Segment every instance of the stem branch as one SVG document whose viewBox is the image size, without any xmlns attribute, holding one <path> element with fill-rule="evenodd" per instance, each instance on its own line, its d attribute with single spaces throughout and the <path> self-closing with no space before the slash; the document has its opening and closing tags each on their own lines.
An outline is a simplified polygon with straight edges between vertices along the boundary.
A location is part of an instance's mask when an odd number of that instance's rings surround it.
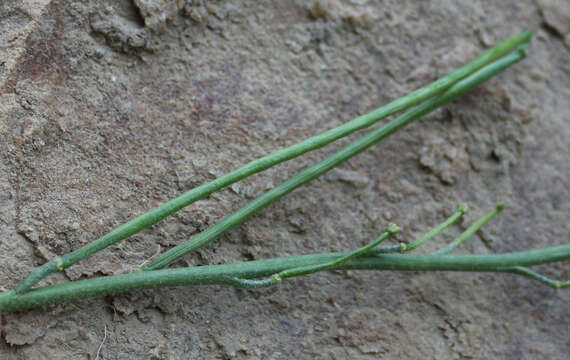
<svg viewBox="0 0 570 360">
<path fill-rule="evenodd" d="M 406 245 L 402 247 L 401 252 L 406 252 L 411 251 L 415 249 L 444 230 L 450 226 L 462 216 L 467 210 L 467 204 L 462 204 L 456 212 L 444 222 L 438 226 L 422 236 L 422 237 L 411 244 L 410 245 Z"/>
<path fill-rule="evenodd" d="M 160 269 L 172 263 L 187 254 L 207 244 L 226 231 L 244 222 L 256 212 L 276 201 L 293 190 L 325 173 L 350 158 L 360 153 L 408 124 L 456 98 L 476 86 L 523 59 L 526 55 L 525 46 L 521 45 L 515 51 L 459 81 L 442 94 L 419 105 L 381 127 L 371 132 L 320 162 L 302 171 L 283 183 L 260 196 L 211 227 L 169 250 L 142 268 L 143 271 Z"/>
<path fill-rule="evenodd" d="M 238 169 L 191 190 L 137 217 L 122 225 L 100 238 L 74 251 L 59 258 L 59 263 L 53 260 L 39 267 L 18 284 L 14 290 L 17 293 L 23 293 L 28 290 L 39 281 L 52 273 L 60 271 L 87 257 L 136 233 L 154 224 L 184 207 L 244 178 L 283 162 L 324 146 L 355 131 L 365 128 L 390 115 L 419 103 L 435 95 L 448 88 L 453 84 L 508 53 L 518 46 L 527 42 L 532 35 L 532 31 L 527 30 L 516 36 L 512 37 L 481 54 L 477 59 L 442 78 L 386 105 L 367 114 L 361 116 L 336 128 L 332 129 L 296 144 L 255 160 Z"/>
<path fill-rule="evenodd" d="M 433 252 L 432 254 L 446 254 L 452 251 L 468 239 L 484 225 L 490 220 L 498 214 L 505 208 L 505 204 L 499 203 L 495 208 L 484 215 L 480 218 L 474 223 L 454 241 L 446 246 L 438 250 Z"/>
<path fill-rule="evenodd" d="M 288 257 L 229 264 L 159 270 L 101 277 L 37 288 L 23 294 L 16 294 L 13 290 L 0 294 L 0 312 L 21 310 L 51 304 L 120 292 L 170 286 L 220 284 L 235 285 L 231 279 L 236 277 L 245 279 L 265 277 L 288 269 L 297 268 L 311 264 L 320 264 L 343 258 L 353 252 L 340 252 Z M 570 260 L 570 244 L 561 246 L 528 251 L 499 254 L 445 254 L 441 255 L 425 254 L 389 254 L 367 255 L 352 259 L 332 269 L 414 271 L 453 271 L 476 272 L 512 272 L 515 267 L 523 267 L 559 261 Z"/>
</svg>

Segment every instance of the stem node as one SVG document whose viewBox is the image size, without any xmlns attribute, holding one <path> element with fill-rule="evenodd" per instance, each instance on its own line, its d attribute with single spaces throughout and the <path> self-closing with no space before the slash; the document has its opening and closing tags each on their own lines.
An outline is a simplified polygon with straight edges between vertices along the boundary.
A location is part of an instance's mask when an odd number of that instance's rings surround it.
<svg viewBox="0 0 570 360">
<path fill-rule="evenodd" d="M 59 256 L 55 258 L 54 257 L 55 265 L 58 271 L 62 271 L 64 270 L 64 266 L 63 259 Z"/>
</svg>

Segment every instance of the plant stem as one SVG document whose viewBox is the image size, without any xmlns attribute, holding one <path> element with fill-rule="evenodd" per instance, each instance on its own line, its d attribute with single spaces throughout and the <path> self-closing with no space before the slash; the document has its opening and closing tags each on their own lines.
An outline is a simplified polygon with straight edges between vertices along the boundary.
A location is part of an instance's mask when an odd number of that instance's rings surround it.
<svg viewBox="0 0 570 360">
<path fill-rule="evenodd" d="M 514 51 L 508 55 L 484 67 L 466 78 L 462 79 L 447 90 L 441 95 L 431 99 L 407 112 L 383 126 L 371 132 L 320 162 L 302 171 L 290 179 L 260 196 L 211 227 L 169 250 L 142 268 L 145 271 L 163 268 L 190 252 L 207 244 L 226 231 L 244 222 L 256 212 L 271 204 L 298 187 L 316 178 L 350 158 L 358 154 L 408 124 L 456 98 L 475 86 L 483 82 L 521 60 L 526 56 L 525 46 L 521 45 Z"/>
<path fill-rule="evenodd" d="M 144 272 L 137 272 L 121 275 L 107 276 L 37 288 L 19 295 L 12 291 L 0 294 L 0 312 L 21 310 L 51 304 L 120 292 L 170 286 L 220 284 L 232 285 L 231 278 L 237 277 L 246 279 L 264 277 L 289 269 L 314 264 L 330 262 L 350 254 L 352 252 L 342 252 L 297 256 L 220 265 L 167 269 Z M 353 259 L 334 268 L 336 270 L 350 269 L 355 270 L 429 271 L 496 272 L 511 272 L 515 266 L 529 266 L 559 261 L 570 260 L 570 245 L 560 246 L 528 251 L 499 254 L 446 254 L 442 255 L 422 254 L 389 254 L 367 255 Z"/>
<path fill-rule="evenodd" d="M 335 128 L 253 161 L 240 168 L 189 191 L 137 217 L 122 225 L 100 238 L 66 255 L 54 259 L 39 267 L 18 284 L 14 291 L 18 293 L 23 293 L 49 274 L 60 271 L 89 256 L 134 234 L 154 224 L 184 207 L 244 178 L 283 162 L 324 146 L 331 142 L 371 125 L 388 116 L 425 100 L 443 91 L 459 80 L 469 75 L 506 54 L 516 47 L 527 42 L 532 35 L 532 31 L 527 30 L 486 51 L 475 60 L 440 79 L 382 107 Z"/>
<path fill-rule="evenodd" d="M 515 266 L 515 267 L 504 269 L 505 272 L 510 272 L 516 274 L 525 276 L 534 279 L 543 283 L 546 285 L 556 289 L 568 287 L 570 286 L 570 280 L 565 282 L 561 282 L 557 280 L 553 280 L 541 274 L 535 272 L 525 267 L 521 266 Z"/>
<path fill-rule="evenodd" d="M 410 245 L 406 245 L 402 247 L 401 252 L 406 252 L 411 251 L 422 245 L 423 243 L 432 238 L 450 226 L 462 216 L 467 210 L 467 204 L 462 204 L 456 212 L 444 222 L 435 228 L 431 230 L 420 238 L 411 244 Z"/>
<path fill-rule="evenodd" d="M 454 241 L 446 246 L 432 253 L 437 255 L 449 253 L 468 239 L 485 224 L 499 213 L 505 208 L 505 204 L 499 203 L 495 208 L 484 215 L 480 218 L 474 223 Z"/>
<path fill-rule="evenodd" d="M 396 224 L 390 224 L 388 227 L 378 238 L 366 245 L 353 251 L 342 257 L 328 262 L 308 265 L 292 268 L 274 274 L 268 278 L 259 280 L 257 279 L 244 279 L 237 277 L 231 278 L 230 284 L 236 287 L 251 289 L 266 287 L 278 284 L 287 278 L 311 274 L 335 268 L 352 259 L 364 255 L 383 241 L 397 233 L 401 230 Z"/>
</svg>

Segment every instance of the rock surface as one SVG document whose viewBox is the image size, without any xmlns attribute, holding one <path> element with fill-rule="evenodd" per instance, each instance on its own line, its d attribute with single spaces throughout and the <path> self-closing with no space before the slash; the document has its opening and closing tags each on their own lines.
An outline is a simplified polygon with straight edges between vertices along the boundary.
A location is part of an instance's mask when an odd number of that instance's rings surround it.
<svg viewBox="0 0 570 360">
<path fill-rule="evenodd" d="M 11 288 L 35 266 L 84 245 L 128 219 L 255 158 L 345 122 L 402 95 L 469 61 L 485 48 L 528 27 L 536 30 L 527 59 L 459 100 L 400 131 L 328 175 L 301 188 L 185 260 L 187 265 L 216 264 L 324 251 L 350 250 L 370 241 L 391 221 L 404 228 L 397 240 L 409 242 L 452 213 L 462 201 L 471 205 L 465 220 L 424 246 L 423 252 L 435 249 L 452 239 L 499 200 L 509 207 L 465 245 L 464 252 L 504 252 L 558 245 L 568 240 L 570 205 L 570 53 L 568 27 L 570 4 L 565 1 L 350 1 L 250 1 L 10 0 L 0 3 L 0 137 L 0 287 Z M 1 315 L 0 352 L 1 359 L 94 359 L 104 338 L 98 359 L 277 359 L 294 358 L 335 359 L 466 358 L 559 359 L 567 357 L 570 292 L 554 291 L 528 279 L 493 274 L 334 272 L 288 281 L 278 288 L 252 292 L 219 286 L 163 289 L 90 299 L 29 312 Z M 263 192 L 357 137 L 360 133 L 246 180 L 192 205 L 155 226 L 44 281 L 48 283 L 133 271 L 146 259 L 204 229 Z M 539 268 L 550 276 L 561 279 L 570 277 L 567 263 Z"/>
</svg>

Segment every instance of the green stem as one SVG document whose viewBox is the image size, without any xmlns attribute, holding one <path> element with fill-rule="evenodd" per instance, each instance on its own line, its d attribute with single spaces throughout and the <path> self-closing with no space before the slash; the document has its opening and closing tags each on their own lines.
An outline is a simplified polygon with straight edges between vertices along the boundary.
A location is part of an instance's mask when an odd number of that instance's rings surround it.
<svg viewBox="0 0 570 360">
<path fill-rule="evenodd" d="M 441 92 L 459 80 L 501 57 L 516 47 L 527 42 L 532 35 L 532 31 L 527 30 L 486 51 L 475 60 L 444 77 L 432 83 L 367 114 L 361 116 L 340 126 L 253 161 L 238 169 L 191 190 L 178 197 L 139 216 L 122 225 L 100 238 L 66 255 L 52 260 L 36 269 L 16 286 L 15 290 L 18 294 L 25 292 L 42 279 L 52 273 L 62 270 L 87 257 L 136 233 L 154 224 L 184 207 L 244 178 L 283 162 L 324 146 L 331 142 L 367 127 L 388 116 L 425 100 Z"/>
<path fill-rule="evenodd" d="M 293 190 L 325 173 L 350 158 L 365 150 L 406 125 L 447 103 L 512 65 L 523 59 L 526 55 L 525 46 L 521 45 L 515 51 L 459 81 L 439 96 L 431 99 L 407 112 L 383 126 L 371 132 L 320 162 L 302 171 L 290 179 L 260 196 L 211 227 L 169 250 L 142 268 L 145 271 L 159 269 L 164 267 L 179 259 L 188 253 L 207 244 L 226 231 L 244 222 L 256 212 L 276 201 Z"/>
<path fill-rule="evenodd" d="M 310 264 L 326 263 L 343 257 L 353 252 L 341 252 L 339 253 L 316 254 L 228 264 L 158 270 L 146 272 L 137 272 L 121 275 L 109 276 L 65 283 L 34 289 L 24 294 L 17 295 L 12 291 L 0 294 L 0 312 L 21 310 L 51 304 L 120 292 L 171 286 L 219 284 L 232 284 L 231 278 L 258 278 L 268 276 L 288 269 L 301 267 Z M 514 266 L 529 266 L 566 260 L 570 260 L 570 245 L 560 246 L 528 251 L 500 254 L 447 254 L 441 255 L 425 254 L 393 254 L 367 255 L 353 259 L 334 268 L 336 270 L 350 269 L 355 270 L 429 271 L 496 272 L 511 272 Z"/>
<path fill-rule="evenodd" d="M 485 224 L 499 213 L 505 208 L 505 204 L 499 203 L 495 208 L 484 215 L 480 218 L 474 223 L 454 241 L 446 246 L 438 250 L 433 252 L 432 254 L 444 254 L 449 253 L 452 251 L 468 239 Z"/>
<path fill-rule="evenodd" d="M 553 280 L 541 274 L 537 273 L 532 270 L 525 267 L 519 266 L 515 266 L 515 267 L 504 269 L 505 272 L 510 272 L 516 274 L 525 276 L 536 280 L 541 282 L 546 285 L 555 289 L 564 288 L 570 286 L 570 281 L 562 282 L 557 280 Z"/>
<path fill-rule="evenodd" d="M 382 247 L 377 247 L 373 249 L 370 250 L 368 254 L 379 254 L 394 253 L 403 252 L 403 249 L 404 251 L 406 245 L 402 243 L 395 245 L 390 245 Z"/>
<path fill-rule="evenodd" d="M 266 279 L 244 279 L 237 277 L 232 277 L 230 284 L 236 287 L 251 289 L 266 287 L 278 284 L 287 278 L 306 275 L 335 268 L 352 259 L 364 255 L 383 241 L 397 233 L 401 230 L 396 224 L 390 224 L 388 228 L 376 239 L 368 244 L 351 252 L 344 256 L 337 259 L 322 263 L 307 265 L 288 269 L 272 275 L 272 276 Z"/>
<path fill-rule="evenodd" d="M 406 252 L 411 251 L 415 249 L 444 230 L 450 226 L 462 216 L 467 210 L 467 204 L 462 204 L 456 212 L 444 222 L 424 235 L 419 239 L 409 245 L 402 246 L 401 252 Z"/>
<path fill-rule="evenodd" d="M 388 238 L 401 231 L 401 230 L 396 224 L 390 224 L 388 227 L 378 238 L 366 245 L 349 253 L 341 258 L 320 264 L 303 266 L 282 271 L 277 275 L 282 280 L 287 278 L 306 275 L 335 268 L 347 262 L 352 259 L 362 256 L 367 253 L 373 248 Z"/>
</svg>

